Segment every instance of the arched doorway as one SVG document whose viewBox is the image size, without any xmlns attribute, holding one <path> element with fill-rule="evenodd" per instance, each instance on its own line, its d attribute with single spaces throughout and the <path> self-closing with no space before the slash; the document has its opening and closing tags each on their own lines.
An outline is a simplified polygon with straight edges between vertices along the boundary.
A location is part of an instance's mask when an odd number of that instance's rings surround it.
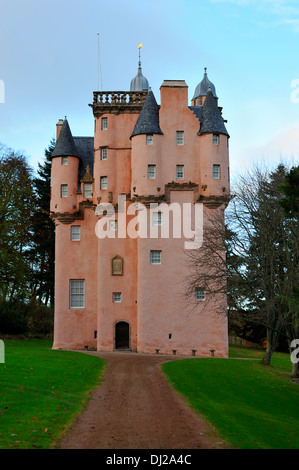
<svg viewBox="0 0 299 470">
<path fill-rule="evenodd" d="M 120 321 L 115 324 L 115 349 L 130 349 L 130 326 L 128 322 L 124 321 Z"/>
</svg>

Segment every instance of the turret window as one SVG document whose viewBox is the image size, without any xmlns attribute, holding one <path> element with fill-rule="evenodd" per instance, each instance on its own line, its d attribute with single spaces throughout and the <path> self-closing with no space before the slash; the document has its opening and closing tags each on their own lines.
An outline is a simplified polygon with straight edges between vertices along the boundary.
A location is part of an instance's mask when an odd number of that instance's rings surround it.
<svg viewBox="0 0 299 470">
<path fill-rule="evenodd" d="M 184 145 L 184 132 L 182 131 L 177 131 L 176 134 L 176 144 L 179 145 Z"/>
<path fill-rule="evenodd" d="M 68 185 L 66 184 L 62 184 L 61 187 L 61 198 L 65 198 L 68 197 Z"/>
<path fill-rule="evenodd" d="M 106 130 L 108 127 L 108 118 L 106 117 L 102 117 L 101 120 L 101 128 L 102 130 Z"/>
<path fill-rule="evenodd" d="M 71 226 L 71 240 L 74 241 L 80 241 L 81 231 L 81 226 Z"/>
<path fill-rule="evenodd" d="M 220 179 L 220 165 L 218 164 L 214 164 L 213 167 L 213 179 Z"/>
<path fill-rule="evenodd" d="M 107 176 L 102 176 L 100 180 L 100 189 L 103 190 L 107 190 L 108 184 L 107 180 Z"/>
<path fill-rule="evenodd" d="M 213 134 L 213 143 L 214 145 L 218 145 L 219 143 L 219 135 L 217 134 Z"/>
<path fill-rule="evenodd" d="M 148 179 L 155 179 L 156 177 L 156 165 L 148 165 Z"/>
<path fill-rule="evenodd" d="M 176 168 L 176 179 L 184 179 L 184 165 L 177 165 Z"/>
<path fill-rule="evenodd" d="M 151 134 L 147 134 L 146 137 L 146 145 L 152 145 L 153 143 L 153 135 Z"/>
<path fill-rule="evenodd" d="M 107 160 L 107 148 L 101 148 L 101 160 Z"/>
<path fill-rule="evenodd" d="M 198 301 L 205 301 L 206 297 L 206 295 L 205 290 L 204 290 L 200 288 L 196 288 L 195 293 L 195 300 Z"/>
<path fill-rule="evenodd" d="M 84 183 L 84 198 L 91 198 L 92 196 L 92 183 Z"/>
<path fill-rule="evenodd" d="M 68 165 L 68 157 L 66 156 L 62 156 L 61 159 L 61 165 Z"/>
<path fill-rule="evenodd" d="M 122 293 L 120 292 L 113 292 L 113 303 L 121 303 L 122 299 Z"/>
</svg>

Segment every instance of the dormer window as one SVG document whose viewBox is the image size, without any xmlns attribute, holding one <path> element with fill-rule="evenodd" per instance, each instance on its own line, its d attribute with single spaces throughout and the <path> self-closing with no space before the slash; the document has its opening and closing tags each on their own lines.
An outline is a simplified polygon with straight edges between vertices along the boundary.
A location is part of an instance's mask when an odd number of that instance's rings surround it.
<svg viewBox="0 0 299 470">
<path fill-rule="evenodd" d="M 68 165 L 68 156 L 62 156 L 61 159 L 61 165 Z"/>
<path fill-rule="evenodd" d="M 92 198 L 92 183 L 84 183 L 84 198 Z"/>
<path fill-rule="evenodd" d="M 146 145 L 152 145 L 153 143 L 153 135 L 151 134 L 147 134 L 146 137 Z"/>
</svg>

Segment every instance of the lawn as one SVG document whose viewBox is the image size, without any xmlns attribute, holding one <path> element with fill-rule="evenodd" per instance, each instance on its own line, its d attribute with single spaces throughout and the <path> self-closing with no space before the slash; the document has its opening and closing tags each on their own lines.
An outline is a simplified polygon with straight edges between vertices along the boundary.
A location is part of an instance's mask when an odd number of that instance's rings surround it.
<svg viewBox="0 0 299 470">
<path fill-rule="evenodd" d="M 271 366 L 263 366 L 260 361 L 263 351 L 233 347 L 230 351 L 230 359 L 209 358 L 205 359 L 186 359 L 163 364 L 162 368 L 168 379 L 177 391 L 187 398 L 188 404 L 215 426 L 221 436 L 233 447 L 247 449 L 299 449 L 299 384 L 289 381 L 291 370 L 290 358 L 288 354 L 274 353 Z M 251 357 L 251 359 L 238 359 L 238 357 L 244 358 Z"/>
<path fill-rule="evenodd" d="M 0 363 L 0 449 L 30 449 L 39 448 L 43 449 L 54 447 L 56 443 L 73 422 L 75 418 L 84 408 L 90 395 L 90 390 L 99 384 L 104 367 L 104 361 L 97 357 L 76 352 L 51 350 L 51 342 L 42 340 L 5 340 L 5 363 Z"/>
</svg>

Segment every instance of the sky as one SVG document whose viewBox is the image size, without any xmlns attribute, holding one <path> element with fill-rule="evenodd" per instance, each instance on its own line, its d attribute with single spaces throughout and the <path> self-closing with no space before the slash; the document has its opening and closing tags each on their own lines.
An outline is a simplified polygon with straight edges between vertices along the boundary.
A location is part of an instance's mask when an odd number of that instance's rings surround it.
<svg viewBox="0 0 299 470">
<path fill-rule="evenodd" d="M 273 168 L 282 161 L 292 165 L 299 163 L 299 0 L 141 0 L 0 0 L 0 143 L 25 154 L 30 165 L 36 170 L 38 162 L 44 162 L 44 152 L 56 132 L 56 121 L 67 116 L 73 136 L 92 136 L 94 128 L 92 109 L 93 91 L 127 91 L 138 67 L 138 45 L 142 42 L 141 55 L 143 75 L 147 78 L 158 103 L 160 103 L 160 86 L 164 80 L 185 80 L 189 88 L 189 104 L 198 83 L 202 80 L 205 66 L 209 77 L 215 86 L 230 137 L 230 164 L 232 179 L 257 163 Z"/>
</svg>

